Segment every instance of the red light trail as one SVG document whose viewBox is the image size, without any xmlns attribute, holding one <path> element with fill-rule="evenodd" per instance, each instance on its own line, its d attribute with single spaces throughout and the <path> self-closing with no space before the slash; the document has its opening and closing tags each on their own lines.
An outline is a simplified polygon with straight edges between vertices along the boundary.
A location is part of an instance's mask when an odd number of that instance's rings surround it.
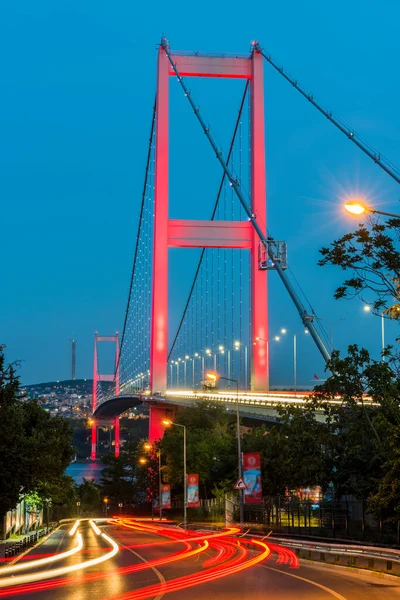
<svg viewBox="0 0 400 600">
<path fill-rule="evenodd" d="M 89 522 L 98 537 L 106 540 L 111 545 L 111 550 L 100 547 L 93 551 L 100 554 L 94 558 L 61 568 L 14 577 L 13 582 L 0 576 L 0 598 L 48 591 L 56 588 L 74 585 L 77 580 L 69 575 L 76 571 L 104 562 L 108 557 L 115 556 L 117 552 L 132 548 L 154 549 L 172 544 L 183 544 L 182 549 L 154 559 L 147 559 L 143 562 L 109 570 L 80 574 L 79 583 L 84 584 L 117 576 L 129 576 L 135 573 L 206 554 L 199 571 L 170 579 L 164 582 L 151 585 L 130 591 L 118 596 L 118 600 L 141 600 L 161 593 L 169 593 L 209 582 L 238 573 L 254 566 L 268 558 L 272 551 L 278 555 L 277 563 L 298 567 L 298 559 L 292 550 L 254 539 L 248 540 L 234 537 L 240 530 L 235 527 L 212 533 L 201 531 L 184 530 L 163 524 L 140 521 L 129 518 L 120 518 L 111 523 L 121 526 L 128 531 L 169 538 L 148 543 L 118 546 L 115 540 L 100 531 L 94 522 Z M 79 556 L 88 552 L 80 541 Z M 18 570 L 23 570 L 25 565 L 22 561 L 18 566 Z M 79 526 L 73 527 L 71 535 L 75 535 Z M 35 561 L 31 561 L 29 565 L 32 571 Z M 62 553 L 68 557 L 72 552 Z M 82 534 L 76 533 L 80 540 Z M 43 563 L 39 559 L 38 566 Z"/>
</svg>

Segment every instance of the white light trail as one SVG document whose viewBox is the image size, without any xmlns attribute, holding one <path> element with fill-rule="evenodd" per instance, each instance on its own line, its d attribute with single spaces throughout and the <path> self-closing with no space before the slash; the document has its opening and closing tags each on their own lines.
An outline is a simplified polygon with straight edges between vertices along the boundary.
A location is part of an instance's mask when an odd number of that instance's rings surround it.
<svg viewBox="0 0 400 600">
<path fill-rule="evenodd" d="M 75 534 L 78 527 L 80 523 L 80 520 L 77 520 L 74 525 L 69 532 L 69 535 L 72 536 Z"/>
<path fill-rule="evenodd" d="M 5 566 L 0 570 L 0 575 L 6 574 L 17 571 L 39 567 L 43 565 L 63 559 L 68 557 L 80 551 L 83 547 L 83 542 L 81 534 L 78 533 L 77 538 L 77 545 L 70 550 L 52 556 L 25 562 L 20 563 L 16 565 Z"/>
<path fill-rule="evenodd" d="M 17 576 L 13 576 L 5 578 L 0 578 L 0 588 L 19 585 L 61 576 L 97 565 L 105 562 L 115 556 L 118 552 L 119 548 L 115 541 L 111 539 L 107 534 L 101 532 L 101 536 L 111 545 L 112 550 L 101 556 L 90 560 L 73 565 L 68 566 L 35 573 Z M 80 532 L 77 536 L 81 537 Z"/>
</svg>

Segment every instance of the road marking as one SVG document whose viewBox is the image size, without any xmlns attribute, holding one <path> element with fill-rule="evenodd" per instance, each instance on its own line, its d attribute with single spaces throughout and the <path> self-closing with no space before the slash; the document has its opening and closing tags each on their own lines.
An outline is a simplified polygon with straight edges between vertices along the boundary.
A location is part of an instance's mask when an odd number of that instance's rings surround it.
<svg viewBox="0 0 400 600">
<path fill-rule="evenodd" d="M 346 598 L 337 592 L 323 585 L 303 577 L 277 569 L 272 567 L 268 567 L 264 565 L 258 565 L 264 568 L 278 573 L 284 575 L 303 581 L 321 589 L 325 591 L 339 600 L 347 600 Z"/>
<path fill-rule="evenodd" d="M 161 600 L 165 594 L 163 590 L 165 586 L 166 582 L 166 580 L 159 570 L 155 567 L 152 566 L 151 568 L 157 576 L 162 586 L 160 592 L 157 596 L 155 596 L 153 600 Z M 141 560 L 144 562 L 148 562 L 144 557 L 130 548 L 122 544 L 122 545 L 119 546 L 128 550 L 135 555 Z"/>
</svg>

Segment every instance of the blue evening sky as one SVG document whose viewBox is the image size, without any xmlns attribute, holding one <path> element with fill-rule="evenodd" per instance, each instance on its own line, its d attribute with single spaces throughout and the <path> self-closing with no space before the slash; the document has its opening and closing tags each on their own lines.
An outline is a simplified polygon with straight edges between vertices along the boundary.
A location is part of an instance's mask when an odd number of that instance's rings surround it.
<svg viewBox="0 0 400 600">
<path fill-rule="evenodd" d="M 1 246 L 0 342 L 6 344 L 8 360 L 21 359 L 23 382 L 30 383 L 70 377 L 68 337 L 77 337 L 77 377 L 91 377 L 93 334 L 95 330 L 105 334 L 122 328 L 141 193 L 150 118 L 155 88 L 156 46 L 164 32 L 174 49 L 246 53 L 253 39 L 258 39 L 267 51 L 319 99 L 398 165 L 400 124 L 398 67 L 400 6 L 397 0 L 337 0 L 333 4 L 315 0 L 276 2 L 159 2 L 84 0 L 5 0 L 1 3 L 0 46 L 1 57 L 0 138 Z M 339 348 L 356 341 L 377 355 L 380 347 L 380 319 L 364 313 L 358 301 L 334 301 L 332 295 L 341 273 L 317 267 L 318 249 L 351 228 L 351 221 L 340 212 L 340 199 L 345 193 L 362 192 L 384 210 L 399 211 L 397 185 L 338 132 L 270 67 L 265 64 L 268 221 L 272 236 L 288 241 L 291 267 L 321 318 L 333 320 L 333 338 Z M 171 175 L 171 215 L 185 217 L 208 216 L 215 192 L 204 198 L 203 182 L 213 161 L 187 107 L 172 110 L 171 152 L 180 174 Z M 229 129 L 218 125 L 225 119 L 232 125 L 240 93 L 235 83 L 195 85 L 208 120 L 223 137 Z M 284 326 L 293 333 L 301 330 L 300 322 L 275 273 L 270 275 L 270 322 L 271 336 Z M 175 326 L 190 283 L 193 265 L 191 253 L 179 256 L 180 271 L 171 275 L 171 327 Z M 310 385 L 314 372 L 322 376 L 324 365 L 309 339 L 299 342 L 299 384 Z M 291 383 L 291 341 L 287 338 L 272 352 L 272 383 Z M 190 132 L 199 136 L 201 153 L 191 156 L 185 149 Z M 387 341 L 393 341 L 397 333 L 395 324 L 387 325 Z M 194 205 L 202 204 L 202 212 L 190 212 Z M 201 175 L 193 181 L 195 169 Z"/>
</svg>

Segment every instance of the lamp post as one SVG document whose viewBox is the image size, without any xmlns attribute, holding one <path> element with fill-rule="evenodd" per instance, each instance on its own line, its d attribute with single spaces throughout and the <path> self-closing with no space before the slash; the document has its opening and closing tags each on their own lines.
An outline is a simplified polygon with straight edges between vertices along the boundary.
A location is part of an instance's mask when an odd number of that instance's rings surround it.
<svg viewBox="0 0 400 600">
<path fill-rule="evenodd" d="M 79 516 L 79 508 L 81 504 L 80 500 L 79 502 L 78 500 L 76 503 L 76 515 L 78 519 Z"/>
<path fill-rule="evenodd" d="M 294 388 L 295 396 L 297 393 L 297 337 L 298 333 L 294 333 L 293 336 L 293 372 L 294 384 Z M 287 332 L 287 329 L 283 328 L 282 330 L 281 328 L 281 332 L 284 336 Z M 308 329 L 305 329 L 303 333 L 307 334 L 309 333 Z"/>
<path fill-rule="evenodd" d="M 208 379 L 212 381 L 216 381 L 219 379 L 236 383 L 236 410 L 237 432 L 237 440 L 238 462 L 238 478 L 242 477 L 242 462 L 241 443 L 240 428 L 239 405 L 239 394 L 238 381 L 239 380 L 222 376 L 216 373 L 207 373 L 206 375 Z M 240 490 L 239 495 L 240 523 L 241 528 L 243 527 L 244 517 L 244 494 L 243 490 Z"/>
<path fill-rule="evenodd" d="M 238 351 L 240 351 L 241 347 L 245 348 L 244 349 L 244 372 L 245 370 L 244 377 L 244 387 L 246 391 L 248 388 L 248 348 L 246 345 L 239 341 L 234 341 L 234 349 Z M 257 338 L 260 339 L 262 338 Z M 229 372 L 228 375 L 229 377 Z"/>
<path fill-rule="evenodd" d="M 354 215 L 360 215 L 364 213 L 374 214 L 378 214 L 394 218 L 399 218 L 400 220 L 400 215 L 379 210 L 370 208 L 366 206 L 360 202 L 356 201 L 352 201 L 345 203 L 344 207 L 348 212 Z"/>
<path fill-rule="evenodd" d="M 382 360 L 384 363 L 384 358 L 383 354 L 385 347 L 385 324 L 384 313 L 383 310 L 380 314 L 381 318 L 381 342 Z M 371 312 L 371 308 L 368 304 L 364 306 L 364 311 L 367 312 Z"/>
<path fill-rule="evenodd" d="M 119 504 L 118 502 L 119 511 L 119 515 L 121 518 L 121 513 L 123 505 L 121 502 Z"/>
<path fill-rule="evenodd" d="M 106 518 L 107 518 L 108 512 L 108 503 L 109 501 L 107 497 L 106 496 L 103 500 L 105 509 Z"/>
<path fill-rule="evenodd" d="M 163 424 L 167 426 L 171 426 L 171 425 L 183 428 L 183 432 L 184 450 L 183 454 L 184 462 L 184 520 L 184 524 L 185 530 L 187 523 L 187 455 L 186 432 L 186 426 L 173 422 L 169 420 L 163 420 Z"/>
</svg>

